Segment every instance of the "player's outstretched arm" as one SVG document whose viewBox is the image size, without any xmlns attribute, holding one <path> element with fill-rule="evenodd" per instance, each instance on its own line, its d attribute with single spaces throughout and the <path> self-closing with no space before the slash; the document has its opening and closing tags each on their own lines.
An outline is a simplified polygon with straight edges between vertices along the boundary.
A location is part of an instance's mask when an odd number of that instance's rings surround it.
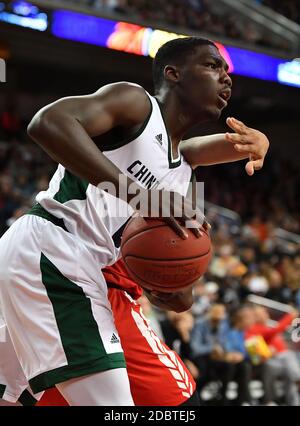
<svg viewBox="0 0 300 426">
<path fill-rule="evenodd" d="M 236 133 L 230 133 L 210 135 L 201 137 L 197 137 L 182 141 L 180 148 L 182 153 L 188 162 L 195 168 L 199 166 L 205 166 L 217 164 L 237 161 L 245 159 L 249 159 L 246 165 L 246 171 L 250 176 L 253 175 L 255 170 L 260 170 L 263 166 L 265 157 L 269 148 L 269 141 L 265 134 L 255 129 L 250 128 L 240 121 L 233 118 L 227 118 L 227 125 Z"/>
<path fill-rule="evenodd" d="M 101 153 L 91 138 L 105 133 L 117 126 L 123 126 L 130 129 L 143 124 L 151 110 L 149 98 L 141 87 L 128 83 L 117 83 L 103 87 L 92 95 L 63 98 L 45 107 L 35 115 L 28 127 L 28 134 L 38 144 L 56 161 L 60 163 L 73 173 L 97 186 L 100 182 L 107 181 L 112 182 L 118 189 L 120 170 Z"/>
</svg>

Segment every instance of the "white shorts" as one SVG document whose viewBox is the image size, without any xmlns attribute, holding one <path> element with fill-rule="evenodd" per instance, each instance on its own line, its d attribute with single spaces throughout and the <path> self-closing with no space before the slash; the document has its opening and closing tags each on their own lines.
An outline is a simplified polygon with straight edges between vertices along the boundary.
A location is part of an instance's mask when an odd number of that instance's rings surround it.
<svg viewBox="0 0 300 426">
<path fill-rule="evenodd" d="M 23 405 L 35 405 L 37 401 L 41 398 L 44 392 L 34 395 L 29 386 L 29 384 L 25 376 L 22 368 L 18 360 L 7 329 L 1 317 L 1 311 L 0 313 L 0 398 L 11 403 L 15 403 L 18 401 Z"/>
<path fill-rule="evenodd" d="M 0 240 L 0 299 L 1 309 L 16 353 L 25 377 L 35 394 L 72 378 L 117 368 L 125 368 L 125 360 L 119 337 L 114 323 L 110 305 L 107 296 L 107 285 L 100 270 L 101 266 L 80 240 L 59 226 L 44 218 L 28 214 L 16 221 Z"/>
</svg>

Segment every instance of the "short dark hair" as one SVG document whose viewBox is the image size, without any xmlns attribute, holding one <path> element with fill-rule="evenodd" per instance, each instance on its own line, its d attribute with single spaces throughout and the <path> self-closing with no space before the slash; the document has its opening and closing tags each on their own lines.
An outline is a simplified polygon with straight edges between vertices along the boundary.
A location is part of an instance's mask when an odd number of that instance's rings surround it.
<svg viewBox="0 0 300 426">
<path fill-rule="evenodd" d="M 164 80 L 164 69 L 166 65 L 177 64 L 183 63 L 189 55 L 193 54 L 199 46 L 207 45 L 211 45 L 217 48 L 217 46 L 210 40 L 205 38 L 199 37 L 186 37 L 182 38 L 177 38 L 170 41 L 161 46 L 156 55 L 154 59 L 153 66 L 153 80 L 155 91 L 156 91 L 161 87 Z"/>
</svg>

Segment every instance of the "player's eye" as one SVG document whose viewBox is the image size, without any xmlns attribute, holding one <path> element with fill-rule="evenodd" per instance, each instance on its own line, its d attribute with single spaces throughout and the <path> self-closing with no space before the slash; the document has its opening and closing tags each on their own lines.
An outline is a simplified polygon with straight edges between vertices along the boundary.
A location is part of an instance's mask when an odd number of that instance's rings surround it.
<svg viewBox="0 0 300 426">
<path fill-rule="evenodd" d="M 216 69 L 217 68 L 217 64 L 212 62 L 208 62 L 210 63 L 206 63 L 206 66 L 212 69 Z"/>
</svg>

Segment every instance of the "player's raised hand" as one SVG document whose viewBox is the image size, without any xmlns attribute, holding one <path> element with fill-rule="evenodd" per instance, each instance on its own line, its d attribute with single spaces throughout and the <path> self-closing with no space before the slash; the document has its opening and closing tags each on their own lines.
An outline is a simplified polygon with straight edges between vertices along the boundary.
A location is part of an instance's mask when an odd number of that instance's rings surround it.
<svg viewBox="0 0 300 426">
<path fill-rule="evenodd" d="M 243 153 L 248 156 L 249 160 L 247 163 L 245 168 L 248 175 L 252 176 L 256 170 L 260 170 L 263 166 L 265 157 L 268 151 L 269 147 L 269 141 L 265 134 L 255 129 L 248 127 L 242 122 L 232 117 L 226 119 L 227 125 L 236 133 L 226 133 L 226 140 L 234 145 L 234 147 L 238 152 Z"/>
</svg>

